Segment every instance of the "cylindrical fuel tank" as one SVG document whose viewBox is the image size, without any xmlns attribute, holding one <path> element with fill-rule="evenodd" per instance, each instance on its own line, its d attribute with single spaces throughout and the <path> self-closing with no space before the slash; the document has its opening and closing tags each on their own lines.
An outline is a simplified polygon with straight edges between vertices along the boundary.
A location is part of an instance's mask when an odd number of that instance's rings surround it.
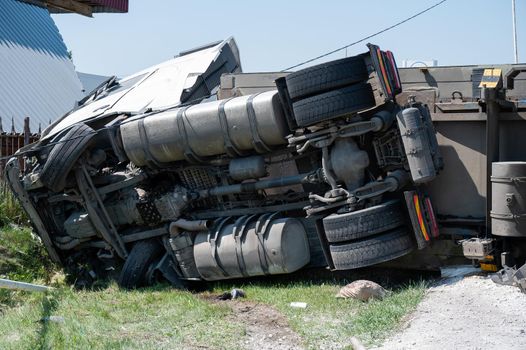
<svg viewBox="0 0 526 350">
<path fill-rule="evenodd" d="M 491 177 L 492 187 L 491 228 L 492 235 L 514 237 L 526 237 L 526 162 L 494 162 L 492 165 L 492 173 Z"/>
<path fill-rule="evenodd" d="M 234 157 L 241 155 L 247 151 L 254 150 L 260 153 L 266 153 L 271 146 L 287 144 L 285 137 L 288 133 L 288 129 L 277 91 L 270 91 L 254 95 L 243 96 L 226 100 L 221 100 L 168 110 L 160 113 L 155 113 L 145 117 L 123 123 L 120 128 L 121 136 L 125 152 L 131 161 L 138 166 L 142 166 L 150 164 L 172 162 L 187 159 L 194 162 L 199 162 L 199 158 L 223 154 L 228 154 Z"/>
<path fill-rule="evenodd" d="M 218 224 L 215 229 L 198 234 L 195 239 L 194 248 L 194 255 L 197 268 L 202 278 L 209 281 L 216 280 L 254 276 L 289 273 L 297 270 L 306 265 L 310 260 L 309 246 L 306 231 L 299 220 L 292 218 L 281 218 L 275 219 L 271 214 L 265 214 L 261 216 L 244 216 L 232 221 L 224 221 Z"/>
<path fill-rule="evenodd" d="M 417 108 L 412 107 L 405 109 L 397 114 L 397 119 L 412 178 L 414 183 L 423 183 L 431 181 L 436 175 L 436 171 L 431 151 L 429 138 L 423 116 Z"/>
</svg>

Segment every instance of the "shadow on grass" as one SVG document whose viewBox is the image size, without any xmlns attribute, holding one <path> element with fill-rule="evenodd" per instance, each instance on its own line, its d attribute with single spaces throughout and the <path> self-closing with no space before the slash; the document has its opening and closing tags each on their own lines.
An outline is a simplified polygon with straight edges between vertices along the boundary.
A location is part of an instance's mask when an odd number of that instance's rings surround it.
<svg viewBox="0 0 526 350">
<path fill-rule="evenodd" d="M 46 338 L 49 330 L 50 318 L 53 312 L 57 309 L 59 304 L 57 292 L 50 292 L 43 295 L 41 303 L 42 309 L 40 321 L 41 325 L 38 331 L 38 339 L 37 348 L 43 350 L 48 348 L 46 345 Z"/>
<path fill-rule="evenodd" d="M 373 281 L 379 284 L 385 288 L 395 292 L 405 288 L 409 285 L 423 282 L 430 284 L 440 277 L 440 273 L 438 272 L 371 267 L 349 271 L 330 271 L 326 269 L 306 269 L 290 274 L 255 277 L 225 280 L 210 282 L 193 282 L 188 285 L 188 290 L 193 293 L 209 292 L 215 290 L 223 290 L 227 291 L 233 288 L 242 288 L 246 286 L 275 287 L 277 288 L 295 285 L 314 285 L 331 284 L 343 286 L 356 280 L 364 279 Z M 167 284 L 161 284 L 152 288 L 172 288 Z M 143 290 L 148 291 L 153 287 Z"/>
<path fill-rule="evenodd" d="M 436 272 L 395 269 L 374 267 L 347 271 L 330 271 L 326 269 L 309 269 L 301 270 L 295 273 L 284 275 L 278 275 L 240 279 L 236 279 L 213 282 L 209 282 L 203 285 L 201 291 L 248 285 L 269 286 L 285 286 L 295 284 L 308 284 L 312 285 L 329 284 L 345 285 L 353 281 L 363 279 L 373 281 L 381 285 L 385 288 L 395 291 L 401 289 L 410 284 L 425 281 L 431 282 L 441 275 Z"/>
<path fill-rule="evenodd" d="M 192 293 L 198 293 L 207 292 L 220 289 L 229 290 L 233 288 L 241 288 L 248 285 L 266 287 L 285 287 L 299 284 L 310 285 L 334 284 L 343 286 L 356 280 L 363 279 L 373 281 L 392 291 L 396 291 L 414 283 L 425 282 L 431 283 L 440 276 L 440 272 L 409 270 L 378 267 L 369 267 L 360 269 L 345 271 L 332 271 L 322 268 L 316 268 L 304 269 L 294 273 L 288 274 L 252 277 L 240 279 L 231 279 L 211 282 L 201 281 L 187 281 L 186 286 L 187 290 Z M 97 281 L 90 286 L 85 286 L 76 289 L 94 291 L 102 291 L 110 287 L 116 281 L 112 279 L 102 279 Z M 166 281 L 162 281 L 153 286 L 138 288 L 135 290 L 140 292 L 163 291 L 175 288 Z"/>
</svg>

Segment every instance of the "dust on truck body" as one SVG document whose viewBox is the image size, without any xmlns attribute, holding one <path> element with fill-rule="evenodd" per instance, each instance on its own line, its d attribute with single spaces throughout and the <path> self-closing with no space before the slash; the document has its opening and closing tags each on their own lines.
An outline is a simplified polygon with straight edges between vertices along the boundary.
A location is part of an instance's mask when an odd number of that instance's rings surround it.
<svg viewBox="0 0 526 350">
<path fill-rule="evenodd" d="M 404 70 L 400 76 L 393 54 L 369 43 L 368 52 L 289 73 L 243 74 L 235 40 L 231 39 L 182 53 L 176 58 L 123 79 L 110 78 L 80 102 L 79 106 L 46 129 L 40 141 L 22 149 L 7 163 L 5 175 L 52 258 L 66 267 L 82 283 L 90 283 L 94 278 L 106 277 L 109 271 L 119 271 L 119 283 L 126 288 L 147 285 L 162 277 L 179 287 L 187 281 L 205 281 L 293 272 L 308 266 L 328 266 L 334 270 L 346 270 L 387 262 L 409 264 L 431 254 L 460 236 L 485 234 L 478 197 L 464 198 L 457 182 L 448 186 L 459 170 L 451 169 L 472 160 L 450 151 L 448 125 L 437 118 L 437 108 L 479 106 L 474 116 L 481 123 L 490 100 L 460 100 L 438 100 L 437 87 L 429 88 L 419 81 L 409 82 Z M 469 139 L 468 150 L 481 146 L 479 135 L 465 135 L 452 141 L 462 145 Z M 467 200 L 472 207 L 465 205 L 457 211 L 450 206 Z M 440 261 L 426 259 L 427 267 L 437 267 Z M 515 102 L 514 114 L 523 106 Z M 242 87 L 243 79 L 253 80 Z M 19 161 L 26 163 L 22 173 Z M 433 122 L 438 125 L 438 139 Z"/>
</svg>

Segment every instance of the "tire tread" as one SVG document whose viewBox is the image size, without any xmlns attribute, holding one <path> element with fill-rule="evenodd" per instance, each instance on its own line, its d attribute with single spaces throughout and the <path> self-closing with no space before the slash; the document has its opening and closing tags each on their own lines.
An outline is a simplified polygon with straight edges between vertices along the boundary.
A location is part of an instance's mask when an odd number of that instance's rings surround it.
<svg viewBox="0 0 526 350">
<path fill-rule="evenodd" d="M 95 135 L 94 130 L 85 124 L 77 124 L 72 127 L 65 135 L 60 138 L 49 154 L 48 158 L 40 174 L 40 178 L 43 184 L 55 192 L 61 191 L 65 186 L 66 179 L 74 164 L 87 147 Z"/>
<path fill-rule="evenodd" d="M 151 263 L 157 259 L 162 253 L 162 246 L 155 240 L 144 240 L 135 243 L 121 271 L 118 283 L 122 288 L 132 289 L 146 285 L 145 275 Z"/>
<path fill-rule="evenodd" d="M 371 108 L 375 106 L 375 101 L 372 89 L 369 84 L 361 83 L 304 99 L 294 103 L 293 104 L 294 117 L 298 126 L 309 126 L 324 121 L 344 116 Z"/>
<path fill-rule="evenodd" d="M 337 270 L 343 270 L 354 269 L 373 265 L 400 257 L 412 251 L 413 247 L 413 243 L 405 227 L 403 227 L 372 238 L 360 241 L 340 244 L 330 245 L 330 250 L 334 265 Z"/>
<path fill-rule="evenodd" d="M 333 214 L 328 216 L 323 219 L 324 230 L 328 241 L 332 243 L 354 240 L 370 236 L 393 229 L 402 225 L 405 220 L 399 200 L 392 200 L 385 203 L 361 210 L 343 214 Z"/>
<path fill-rule="evenodd" d="M 297 101 L 300 99 L 322 93 L 359 82 L 364 81 L 368 79 L 368 71 L 363 57 L 349 57 L 324 63 L 292 73 L 286 77 L 287 88 L 290 96 L 293 101 Z"/>
</svg>

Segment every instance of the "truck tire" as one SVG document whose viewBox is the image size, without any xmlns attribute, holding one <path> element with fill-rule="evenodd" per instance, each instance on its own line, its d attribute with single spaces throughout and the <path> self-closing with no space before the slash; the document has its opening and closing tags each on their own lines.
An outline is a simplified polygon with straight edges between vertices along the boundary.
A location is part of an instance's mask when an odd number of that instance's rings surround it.
<svg viewBox="0 0 526 350">
<path fill-rule="evenodd" d="M 295 119 L 298 126 L 309 126 L 319 122 L 340 117 L 368 109 L 375 106 L 375 101 L 372 89 L 370 85 L 365 83 L 361 83 L 342 88 L 317 95 L 293 103 L 293 110 Z"/>
<path fill-rule="evenodd" d="M 148 275 L 155 263 L 157 263 L 164 253 L 163 247 L 157 240 L 151 239 L 149 240 L 145 240 L 135 243 L 130 253 L 127 258 L 121 271 L 118 283 L 122 288 L 131 289 L 149 285 L 150 281 Z"/>
<path fill-rule="evenodd" d="M 389 261 L 407 254 L 413 249 L 413 244 L 405 226 L 381 235 L 376 236 L 359 241 L 354 242 L 330 245 L 330 250 L 334 265 L 337 270 L 346 270 L 359 268 L 377 264 L 382 262 Z"/>
<path fill-rule="evenodd" d="M 291 100 L 295 101 L 318 94 L 363 81 L 368 80 L 368 71 L 364 60 L 360 57 L 350 57 L 313 66 L 290 74 L 285 78 L 287 87 Z"/>
<path fill-rule="evenodd" d="M 354 240 L 363 238 L 393 229 L 400 226 L 404 223 L 404 215 L 399 200 L 393 200 L 368 208 L 344 214 L 331 214 L 323 219 L 324 230 L 328 241 L 332 243 Z"/>
<path fill-rule="evenodd" d="M 95 135 L 94 130 L 85 124 L 81 123 L 75 125 L 63 136 L 59 139 L 49 154 L 45 164 L 40 174 L 40 179 L 44 185 L 53 191 L 58 192 L 64 189 L 66 183 L 66 179 L 79 157 L 87 148 Z"/>
</svg>

